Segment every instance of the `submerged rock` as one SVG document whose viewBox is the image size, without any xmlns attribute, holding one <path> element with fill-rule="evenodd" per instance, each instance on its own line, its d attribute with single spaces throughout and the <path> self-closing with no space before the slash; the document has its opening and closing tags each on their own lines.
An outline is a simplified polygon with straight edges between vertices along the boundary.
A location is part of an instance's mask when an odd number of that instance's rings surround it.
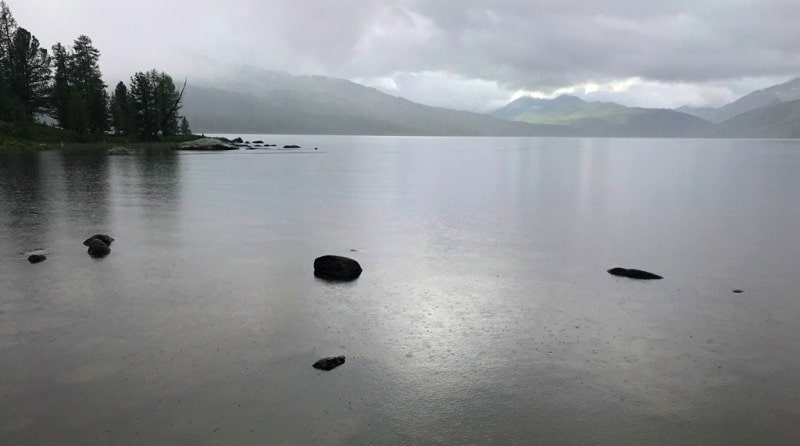
<svg viewBox="0 0 800 446">
<path fill-rule="evenodd" d="M 350 258 L 333 255 L 325 255 L 314 260 L 314 272 L 315 276 L 328 280 L 349 281 L 357 279 L 362 272 L 362 269 L 357 261 Z"/>
<path fill-rule="evenodd" d="M 335 357 L 324 358 L 317 361 L 313 364 L 314 368 L 322 370 L 327 371 L 331 370 L 345 363 L 345 356 L 339 356 Z"/>
<path fill-rule="evenodd" d="M 733 289 L 732 292 L 737 294 L 745 292 L 743 290 L 739 289 Z"/>
<path fill-rule="evenodd" d="M 39 263 L 44 261 L 48 258 L 47 257 L 43 255 L 33 254 L 35 255 L 30 255 L 27 260 L 32 264 L 34 264 Z"/>
<path fill-rule="evenodd" d="M 215 138 L 201 138 L 196 140 L 184 142 L 177 145 L 173 150 L 186 150 L 209 151 L 239 150 L 237 146 L 221 139 Z"/>
<path fill-rule="evenodd" d="M 263 141 L 261 140 L 256 140 L 251 142 L 254 144 L 263 144 Z"/>
<path fill-rule="evenodd" d="M 86 246 L 90 246 L 90 243 L 94 240 L 99 240 L 105 244 L 110 246 L 115 239 L 112 237 L 108 235 L 102 234 L 95 234 L 84 241 L 83 244 Z"/>
<path fill-rule="evenodd" d="M 98 239 L 92 239 L 88 245 L 88 253 L 91 257 L 96 258 L 101 258 L 107 256 L 111 251 L 108 245 L 102 241 Z"/>
<path fill-rule="evenodd" d="M 109 149 L 108 154 L 109 155 L 129 155 L 131 154 L 127 148 L 123 147 L 116 147 Z"/>
<path fill-rule="evenodd" d="M 283 148 L 288 149 L 294 149 L 301 148 L 301 146 L 297 145 L 284 145 Z"/>
<path fill-rule="evenodd" d="M 616 267 L 608 270 L 607 272 L 613 275 L 635 279 L 644 280 L 656 280 L 663 279 L 663 277 L 653 273 L 641 270 L 635 269 L 630 269 L 624 268 Z"/>
</svg>

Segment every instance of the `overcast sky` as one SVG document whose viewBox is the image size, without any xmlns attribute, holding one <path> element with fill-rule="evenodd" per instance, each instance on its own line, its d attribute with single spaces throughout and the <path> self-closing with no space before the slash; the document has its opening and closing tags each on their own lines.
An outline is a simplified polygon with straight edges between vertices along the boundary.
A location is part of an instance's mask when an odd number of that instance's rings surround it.
<svg viewBox="0 0 800 446">
<path fill-rule="evenodd" d="M 80 34 L 89 35 L 101 53 L 101 67 L 109 84 L 128 79 L 133 72 L 154 67 L 193 81 L 223 75 L 243 64 L 295 74 L 318 74 L 350 79 L 425 104 L 479 111 L 494 109 L 523 94 L 546 95 L 569 92 L 591 100 L 613 100 L 630 106 L 675 107 L 682 105 L 721 105 L 753 90 L 800 75 L 800 1 L 796 0 L 552 0 L 394 0 L 5 0 L 16 19 L 47 47 L 58 41 L 68 43 Z"/>
</svg>

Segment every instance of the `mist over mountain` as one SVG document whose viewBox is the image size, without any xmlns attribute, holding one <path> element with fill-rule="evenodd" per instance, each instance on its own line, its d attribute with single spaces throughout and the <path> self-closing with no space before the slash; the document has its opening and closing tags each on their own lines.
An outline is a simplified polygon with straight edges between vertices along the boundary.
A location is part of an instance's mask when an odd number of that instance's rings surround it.
<svg viewBox="0 0 800 446">
<path fill-rule="evenodd" d="M 800 76 L 789 81 L 750 93 L 731 103 L 717 108 L 707 107 L 694 107 L 684 106 L 677 109 L 679 111 L 690 114 L 717 123 L 722 123 L 738 115 L 754 110 L 800 99 Z"/>
<path fill-rule="evenodd" d="M 588 102 L 571 94 L 549 99 L 521 97 L 488 115 L 422 105 L 346 80 L 320 76 L 296 76 L 283 72 L 246 68 L 228 77 L 188 85 L 182 109 L 195 131 L 211 133 L 271 133 L 458 136 L 588 136 L 611 137 L 797 137 L 795 114 L 800 93 L 800 78 L 748 94 L 738 100 L 719 108 L 695 109 L 684 107 L 677 110 L 631 107 L 612 102 Z"/>
<path fill-rule="evenodd" d="M 329 134 L 403 135 L 502 136 L 556 136 L 572 134 L 575 130 L 555 125 L 540 125 L 508 121 L 476 113 L 457 111 L 421 105 L 345 80 L 319 76 L 293 76 L 288 73 L 247 69 L 232 78 L 212 81 L 203 85 L 186 87 L 183 110 L 195 131 L 209 132 Z"/>
</svg>

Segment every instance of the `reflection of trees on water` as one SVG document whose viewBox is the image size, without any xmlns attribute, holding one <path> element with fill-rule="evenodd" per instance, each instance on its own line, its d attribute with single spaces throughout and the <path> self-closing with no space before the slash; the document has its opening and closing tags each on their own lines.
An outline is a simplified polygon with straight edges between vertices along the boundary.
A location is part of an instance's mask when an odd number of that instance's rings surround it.
<svg viewBox="0 0 800 446">
<path fill-rule="evenodd" d="M 71 220 L 85 227 L 103 229 L 107 227 L 109 219 L 109 157 L 90 154 L 59 152 L 62 169 L 64 187 L 66 211 L 69 215 Z"/>
<path fill-rule="evenodd" d="M 142 197 L 145 202 L 144 210 L 161 209 L 174 210 L 178 203 L 180 186 L 179 163 L 179 156 L 172 151 L 156 150 L 148 150 L 134 158 L 138 169 Z"/>
<path fill-rule="evenodd" d="M 147 150 L 138 155 L 113 157 L 98 152 L 44 152 L 28 154 L 0 154 L 0 223 L 4 229 L 0 235 L 0 246 L 19 252 L 47 246 L 59 236 L 53 233 L 59 226 L 71 235 L 75 233 L 114 231 L 117 224 L 136 224 L 131 219 L 143 218 L 145 225 L 155 218 L 174 219 L 174 213 L 179 203 L 179 157 L 171 151 Z"/>
<path fill-rule="evenodd" d="M 36 154 L 0 154 L 0 222 L 4 230 L 0 237 L 1 245 L 11 247 L 18 252 L 30 249 L 34 245 L 39 246 L 44 241 L 38 234 L 45 233 L 49 218 L 49 205 L 45 187 L 40 157 Z"/>
</svg>

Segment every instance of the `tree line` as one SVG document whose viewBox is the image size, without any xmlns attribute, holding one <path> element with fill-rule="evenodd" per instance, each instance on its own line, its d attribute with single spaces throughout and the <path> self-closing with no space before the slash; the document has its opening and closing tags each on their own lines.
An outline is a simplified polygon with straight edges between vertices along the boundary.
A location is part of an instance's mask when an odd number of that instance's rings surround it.
<svg viewBox="0 0 800 446">
<path fill-rule="evenodd" d="M 19 26 L 4 1 L 0 0 L 0 121 L 23 124 L 36 122 L 40 116 L 50 116 L 61 128 L 80 134 L 102 134 L 111 133 L 148 140 L 179 134 L 191 134 L 188 121 L 179 115 L 183 91 L 178 89 L 169 74 L 155 70 L 134 73 L 128 85 L 119 81 L 110 96 L 99 67 L 100 51 L 94 47 L 90 38 L 84 35 L 79 36 L 70 47 L 57 43 L 52 46 L 51 52 L 41 47 L 38 39 L 27 30 Z"/>
</svg>

